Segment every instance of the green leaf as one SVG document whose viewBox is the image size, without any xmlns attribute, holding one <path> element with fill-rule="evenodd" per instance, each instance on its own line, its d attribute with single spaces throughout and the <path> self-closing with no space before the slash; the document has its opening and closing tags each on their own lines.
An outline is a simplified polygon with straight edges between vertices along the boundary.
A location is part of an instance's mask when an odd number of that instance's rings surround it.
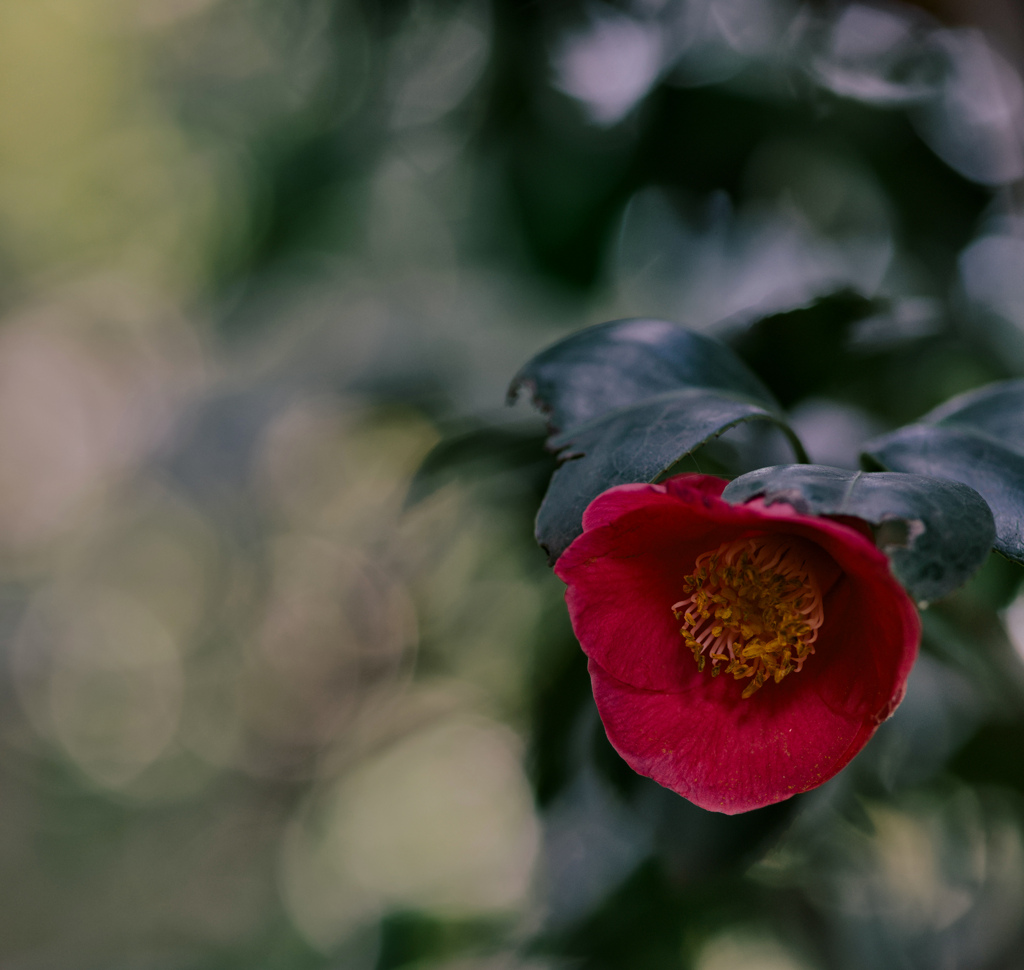
<svg viewBox="0 0 1024 970">
<path fill-rule="evenodd" d="M 532 420 L 519 426 L 500 426 L 483 422 L 446 435 L 425 457 L 412 479 L 405 500 L 405 507 L 410 508 L 429 497 L 452 480 L 471 481 L 479 479 L 493 479 L 506 471 L 515 471 L 517 479 L 526 479 L 520 487 L 531 488 L 539 475 L 549 476 L 553 462 L 539 447 L 544 438 L 541 428 L 535 427 Z"/>
<path fill-rule="evenodd" d="M 766 386 L 724 343 L 663 320 L 635 318 L 612 321 L 587 328 L 562 339 L 530 360 L 514 378 L 508 394 L 511 402 L 522 388 L 530 390 L 534 403 L 546 414 L 553 429 L 568 430 L 612 410 L 644 402 L 655 395 L 684 388 L 714 389 L 751 398 L 773 411 L 779 406 Z"/>
<path fill-rule="evenodd" d="M 884 467 L 894 471 L 909 472 L 961 482 L 975 489 L 988 502 L 994 516 L 996 532 L 994 546 L 1003 556 L 1024 564 L 1024 380 L 1012 380 L 991 385 L 956 397 L 923 417 L 921 421 L 875 439 L 865 446 L 864 453 Z"/>
<path fill-rule="evenodd" d="M 776 423 L 789 437 L 799 458 L 805 457 L 799 442 L 777 413 L 778 405 L 763 384 L 724 344 L 662 320 L 629 319 L 594 326 L 562 340 L 527 363 L 512 382 L 509 394 L 511 401 L 522 387 L 530 390 L 534 403 L 547 414 L 552 432 L 547 444 L 563 463 L 553 476 L 537 518 L 536 537 L 553 563 L 580 532 L 583 511 L 596 496 L 613 485 L 654 480 L 679 459 L 735 425 L 756 419 Z"/>
<path fill-rule="evenodd" d="M 637 405 L 617 410 L 548 440 L 565 463 L 555 472 L 537 518 L 536 535 L 553 562 L 581 531 L 582 514 L 593 498 L 614 485 L 654 480 L 681 457 L 739 423 L 756 419 L 774 421 L 785 427 L 771 412 L 756 404 L 702 389 L 686 389 L 664 394 Z"/>
<path fill-rule="evenodd" d="M 876 543 L 890 558 L 893 572 L 916 601 L 930 602 L 945 595 L 966 582 L 985 561 L 996 534 L 992 512 L 980 494 L 961 483 L 918 475 L 892 472 L 861 472 L 816 465 L 784 465 L 760 469 L 734 479 L 726 488 L 722 498 L 737 504 L 761 496 L 767 504 L 782 501 L 807 514 L 856 517 L 875 526 Z"/>
<path fill-rule="evenodd" d="M 885 301 L 866 298 L 848 288 L 817 299 L 805 306 L 763 317 L 731 339 L 730 344 L 740 358 L 757 371 L 785 407 L 789 407 L 802 398 L 827 391 L 838 383 L 847 383 L 877 364 L 872 356 L 851 352 L 850 341 L 855 325 L 866 318 L 885 313 L 888 307 Z"/>
</svg>

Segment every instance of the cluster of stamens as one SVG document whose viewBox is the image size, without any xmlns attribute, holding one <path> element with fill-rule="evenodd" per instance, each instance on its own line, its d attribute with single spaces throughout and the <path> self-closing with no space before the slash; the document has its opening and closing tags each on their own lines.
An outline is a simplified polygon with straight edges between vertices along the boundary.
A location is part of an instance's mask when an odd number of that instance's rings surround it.
<svg viewBox="0 0 1024 970">
<path fill-rule="evenodd" d="M 808 656 L 812 654 L 823 617 L 822 597 L 809 561 L 806 542 L 787 536 L 760 536 L 731 541 L 698 556 L 692 573 L 684 578 L 686 597 L 671 607 L 677 618 L 684 621 L 680 631 L 688 648 L 692 651 L 699 671 L 703 671 L 709 659 L 713 678 L 723 671 L 737 679 L 750 679 L 741 696 L 747 699 L 771 679 L 777 684 L 792 671 L 799 672 Z"/>
</svg>

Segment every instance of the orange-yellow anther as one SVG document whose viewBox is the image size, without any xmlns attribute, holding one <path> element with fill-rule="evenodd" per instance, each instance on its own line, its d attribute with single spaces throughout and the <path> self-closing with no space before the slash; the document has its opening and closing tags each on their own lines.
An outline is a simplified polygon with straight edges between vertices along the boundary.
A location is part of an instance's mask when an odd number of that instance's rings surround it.
<svg viewBox="0 0 1024 970">
<path fill-rule="evenodd" d="M 737 678 L 750 680 L 740 695 L 747 699 L 769 680 L 778 683 L 791 672 L 800 671 L 806 658 L 811 655 L 824 617 L 822 597 L 812 564 L 814 557 L 806 541 L 795 537 L 773 535 L 746 538 L 728 542 L 698 556 L 691 573 L 684 577 L 685 598 L 671 606 L 677 618 L 684 622 L 680 630 L 687 647 L 692 651 L 699 671 L 703 671 L 709 658 L 713 677 L 723 671 Z"/>
</svg>

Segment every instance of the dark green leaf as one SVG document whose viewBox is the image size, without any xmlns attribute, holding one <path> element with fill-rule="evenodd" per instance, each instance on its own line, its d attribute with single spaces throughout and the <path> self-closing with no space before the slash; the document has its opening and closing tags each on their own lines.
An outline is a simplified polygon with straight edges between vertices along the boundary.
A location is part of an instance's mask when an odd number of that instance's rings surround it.
<svg viewBox="0 0 1024 970">
<path fill-rule="evenodd" d="M 962 426 L 987 434 L 1024 455 L 1024 380 L 1010 380 L 996 383 L 954 397 L 925 416 L 921 421 L 948 426 Z"/>
<path fill-rule="evenodd" d="M 542 429 L 532 426 L 509 427 L 486 424 L 446 436 L 429 452 L 417 470 L 410 484 L 405 503 L 409 508 L 424 500 L 451 481 L 493 477 L 504 471 L 513 470 L 531 480 L 535 475 L 550 474 L 552 459 L 543 453 L 539 447 L 544 438 Z"/>
<path fill-rule="evenodd" d="M 536 536 L 553 562 L 581 531 L 581 518 L 588 504 L 602 491 L 616 485 L 641 481 L 652 481 L 684 455 L 737 424 L 756 419 L 780 422 L 772 413 L 757 404 L 698 388 L 666 393 L 632 407 L 621 408 L 563 434 L 551 437 L 549 444 L 565 462 L 554 474 L 537 518 Z"/>
<path fill-rule="evenodd" d="M 842 290 L 815 300 L 807 306 L 763 317 L 735 336 L 730 342 L 740 358 L 757 371 L 785 407 L 789 407 L 803 397 L 826 390 L 838 381 L 848 381 L 872 363 L 865 355 L 849 353 L 850 335 L 857 322 L 887 310 L 884 301 L 868 299 L 850 290 Z"/>
<path fill-rule="evenodd" d="M 716 340 L 663 320 L 634 318 L 600 324 L 570 335 L 534 357 L 516 374 L 509 391 L 512 400 L 521 388 L 527 388 L 538 407 L 548 416 L 552 429 L 565 431 L 612 410 L 646 401 L 657 394 L 687 388 L 715 389 L 751 398 L 771 410 L 779 408 L 770 391 L 729 348 Z"/>
<path fill-rule="evenodd" d="M 994 514 L 996 531 L 995 548 L 1010 559 L 1024 563 L 1024 381 L 1015 380 L 995 384 L 957 397 L 924 416 L 921 421 L 875 439 L 865 447 L 865 453 L 885 468 L 958 481 L 970 486 L 983 496 Z"/>
<path fill-rule="evenodd" d="M 766 503 L 784 502 L 807 514 L 856 517 L 876 526 L 876 541 L 890 559 L 894 573 L 915 600 L 929 602 L 945 595 L 964 583 L 984 563 L 995 536 L 994 516 L 979 493 L 960 483 L 912 474 L 889 472 L 866 473 L 815 465 L 785 465 L 760 469 L 737 478 L 726 487 L 722 497 L 737 504 L 762 495 Z"/>
<path fill-rule="evenodd" d="M 652 480 L 688 453 L 741 422 L 756 420 L 775 422 L 790 436 L 799 457 L 804 457 L 799 442 L 777 414 L 777 404 L 761 382 L 725 345 L 662 320 L 636 319 L 602 324 L 566 338 L 529 362 L 514 379 L 509 393 L 512 398 L 522 386 L 531 389 L 533 401 L 547 414 L 553 433 L 547 444 L 564 463 L 554 474 L 537 518 L 536 537 L 553 562 L 580 532 L 583 510 L 599 493 L 614 485 Z"/>
</svg>

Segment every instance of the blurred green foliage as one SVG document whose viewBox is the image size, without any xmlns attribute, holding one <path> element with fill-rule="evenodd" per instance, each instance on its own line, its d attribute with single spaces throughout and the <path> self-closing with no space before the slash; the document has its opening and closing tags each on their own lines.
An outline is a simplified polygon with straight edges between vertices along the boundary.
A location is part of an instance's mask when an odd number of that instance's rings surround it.
<svg viewBox="0 0 1024 970">
<path fill-rule="evenodd" d="M 994 559 L 969 586 L 928 610 L 924 653 L 903 706 L 847 771 L 821 790 L 739 819 L 707 814 L 629 772 L 604 740 L 556 582 L 532 542 L 533 518 L 551 468 L 541 421 L 501 408 L 508 380 L 541 347 L 586 324 L 632 315 L 672 319 L 728 340 L 782 401 L 816 462 L 853 468 L 862 441 L 914 419 L 955 393 L 1024 371 L 1024 248 L 1019 244 L 1024 106 L 1013 30 L 992 37 L 914 7 L 670 0 L 544 4 L 502 0 L 42 0 L 0 6 L 0 548 L 0 744 L 0 963 L 36 967 L 315 970 L 612 970 L 1015 966 L 1024 924 L 1024 827 L 1018 745 L 1024 726 L 1024 612 L 1018 567 Z M 739 474 L 780 444 L 727 436 L 686 460 L 696 468 Z"/>
</svg>

